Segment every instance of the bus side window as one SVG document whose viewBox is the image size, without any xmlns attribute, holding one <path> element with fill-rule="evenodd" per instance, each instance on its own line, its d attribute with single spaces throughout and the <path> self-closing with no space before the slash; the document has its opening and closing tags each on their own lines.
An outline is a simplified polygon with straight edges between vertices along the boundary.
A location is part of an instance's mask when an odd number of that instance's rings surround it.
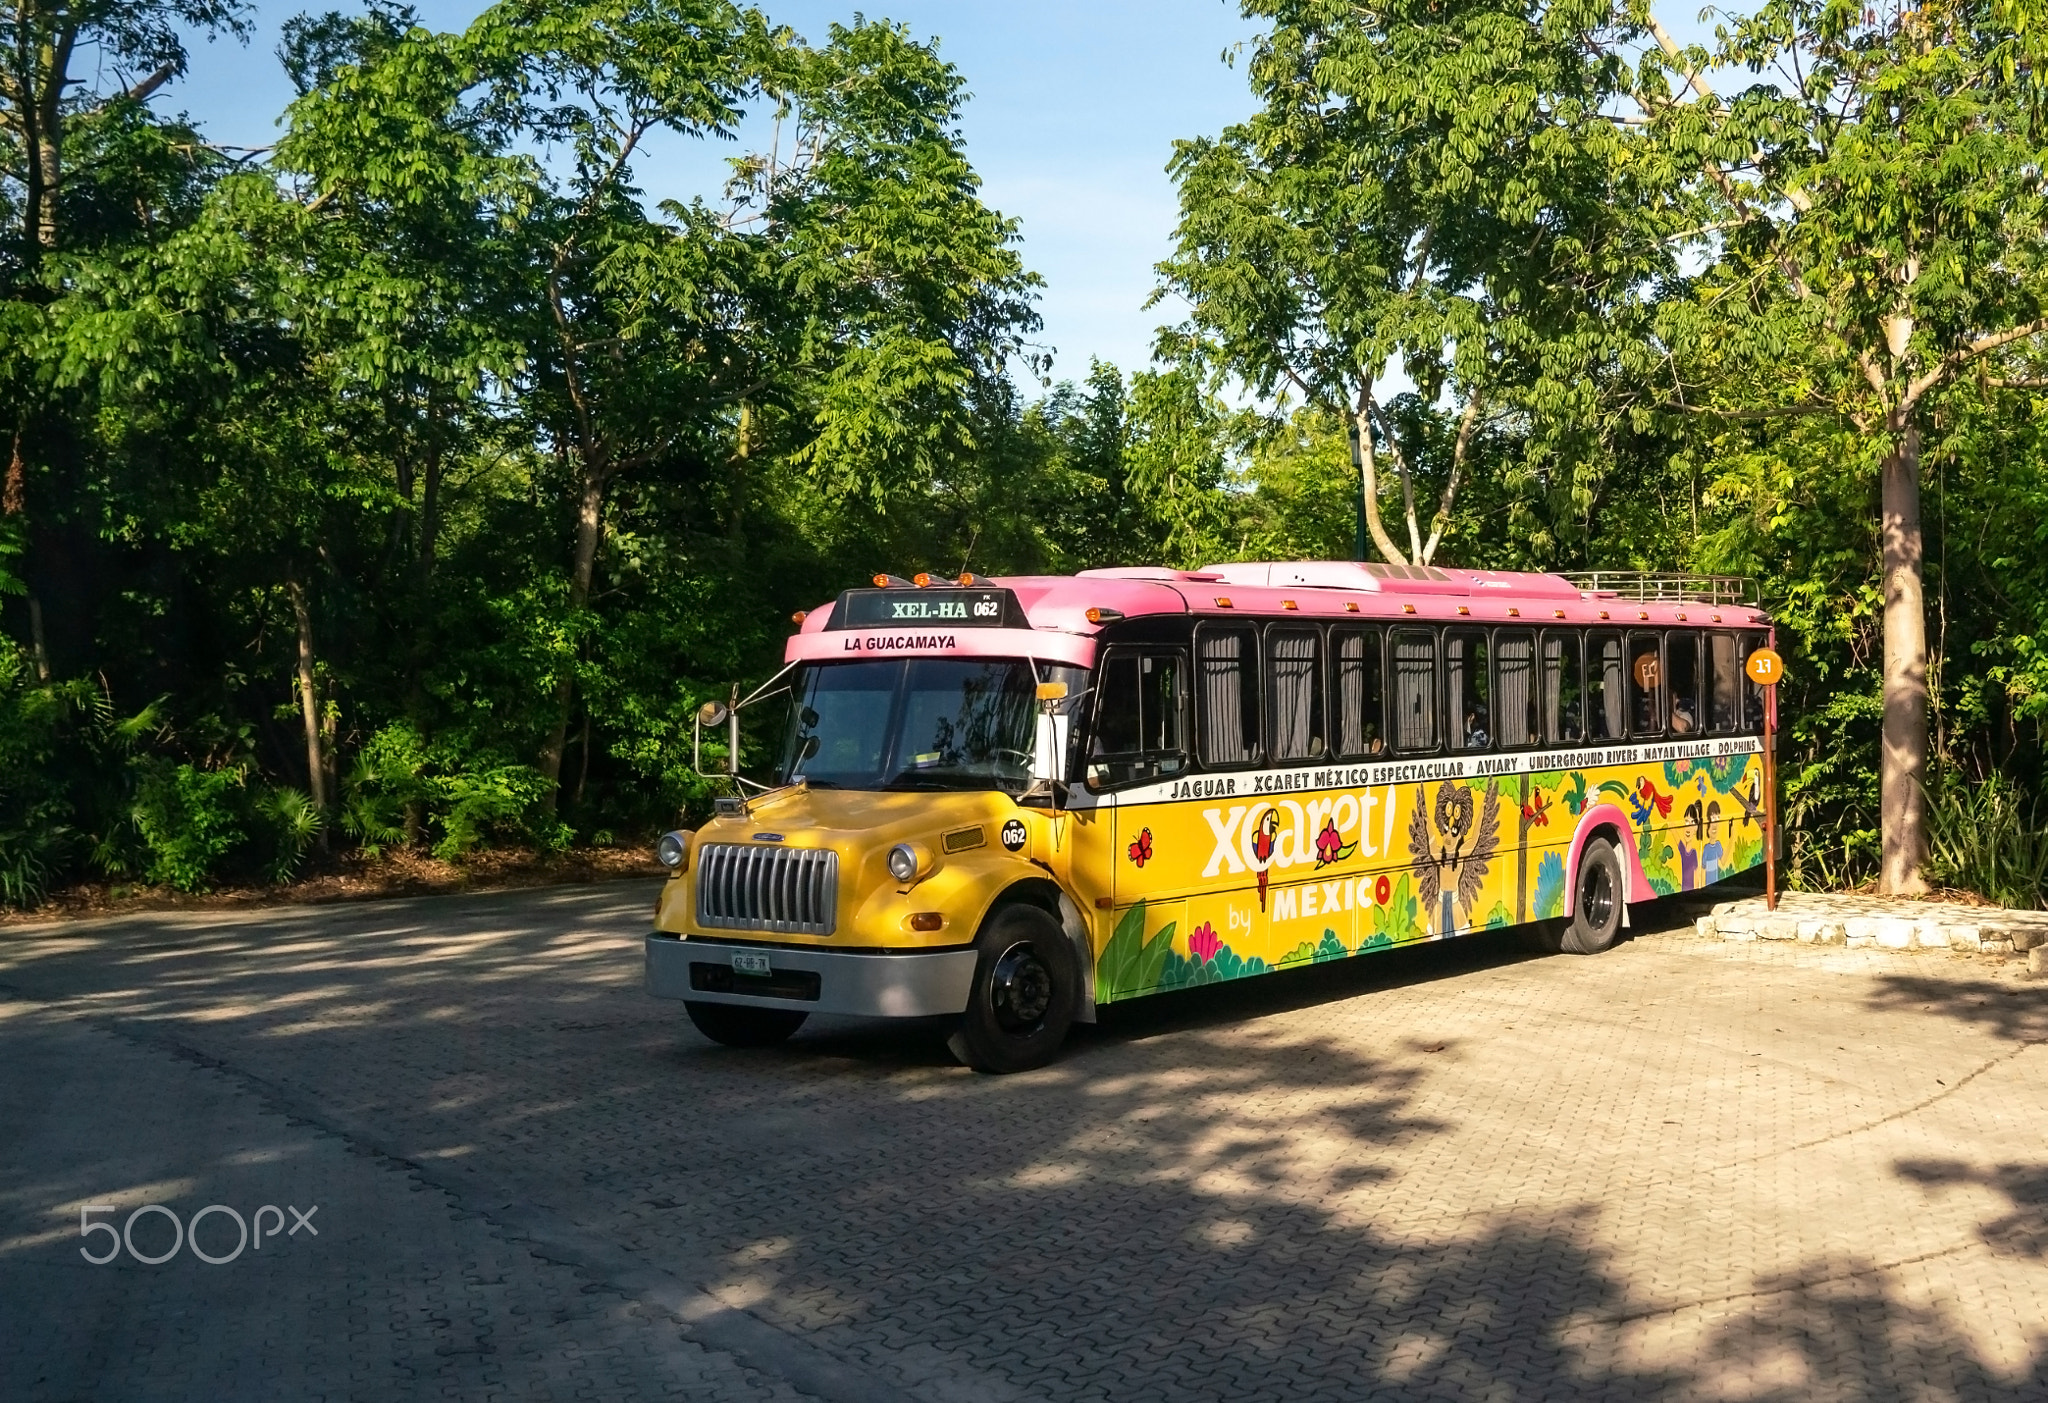
<svg viewBox="0 0 2048 1403">
<path fill-rule="evenodd" d="M 1703 731 L 1700 679 L 1700 635 L 1693 631 L 1673 630 L 1665 636 L 1665 652 L 1669 698 L 1668 722 L 1672 735 L 1697 735 Z"/>
<path fill-rule="evenodd" d="M 1494 642 L 1496 675 L 1494 691 L 1497 722 L 1496 740 L 1502 747 L 1524 747 L 1540 744 L 1542 740 L 1535 683 L 1535 649 L 1533 635 L 1526 633 L 1496 633 Z"/>
<path fill-rule="evenodd" d="M 1551 743 L 1574 744 L 1583 741 L 1586 710 L 1583 683 L 1582 638 L 1576 631 L 1551 630 L 1544 633 L 1542 641 L 1542 709 L 1545 733 Z"/>
<path fill-rule="evenodd" d="M 1586 643 L 1589 739 L 1604 741 L 1619 740 L 1624 734 L 1625 699 L 1623 681 L 1624 671 L 1621 641 L 1618 635 L 1611 633 L 1593 633 L 1588 636 Z"/>
<path fill-rule="evenodd" d="M 1435 712 L 1437 690 L 1435 637 L 1429 632 L 1403 629 L 1393 634 L 1393 664 L 1395 688 L 1394 745 L 1398 752 L 1413 753 L 1432 751 L 1436 745 Z"/>
<path fill-rule="evenodd" d="M 1764 689 L 1748 678 L 1745 671 L 1742 692 L 1744 701 L 1743 731 L 1761 733 L 1764 722 Z M 1751 653 L 1768 646 L 1768 635 L 1757 633 L 1742 636 L 1741 653 L 1744 665 Z"/>
<path fill-rule="evenodd" d="M 1708 635 L 1711 681 L 1710 725 L 1713 732 L 1726 734 L 1739 730 L 1741 726 L 1744 657 L 1734 635 L 1718 632 Z"/>
<path fill-rule="evenodd" d="M 1319 758 L 1324 752 L 1323 684 L 1320 634 L 1314 630 L 1272 629 L 1267 633 L 1268 704 L 1271 726 L 1269 756 L 1275 762 Z"/>
<path fill-rule="evenodd" d="M 1186 721 L 1187 695 L 1184 660 L 1178 653 L 1151 653 L 1118 650 L 1112 652 L 1101 668 L 1093 734 L 1088 746 L 1087 781 L 1092 788 L 1175 775 L 1186 768 Z"/>
<path fill-rule="evenodd" d="M 1202 763 L 1214 767 L 1244 766 L 1258 761 L 1260 749 L 1260 692 L 1255 635 L 1250 629 L 1200 629 L 1196 635 Z"/>
<path fill-rule="evenodd" d="M 1491 748 L 1493 721 L 1490 712 L 1487 636 L 1478 630 L 1453 630 L 1446 633 L 1444 641 L 1448 739 L 1454 749 L 1479 750 Z"/>
<path fill-rule="evenodd" d="M 1665 679 L 1661 655 L 1661 638 L 1657 634 L 1637 631 L 1629 634 L 1626 676 L 1630 735 L 1639 738 L 1662 736 L 1665 728 Z"/>
<path fill-rule="evenodd" d="M 1338 754 L 1346 759 L 1383 757 L 1387 752 L 1384 725 L 1384 658 L 1379 630 L 1346 630 L 1333 633 L 1335 664 L 1336 739 Z"/>
</svg>

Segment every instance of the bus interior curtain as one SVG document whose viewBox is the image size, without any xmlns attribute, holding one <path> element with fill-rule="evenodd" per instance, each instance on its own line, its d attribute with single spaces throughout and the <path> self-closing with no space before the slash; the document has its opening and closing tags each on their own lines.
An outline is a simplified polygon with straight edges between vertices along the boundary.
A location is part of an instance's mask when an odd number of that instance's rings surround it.
<svg viewBox="0 0 2048 1403">
<path fill-rule="evenodd" d="M 1739 654 L 1735 637 L 1725 633 L 1710 634 L 1712 689 L 1711 724 L 1715 731 L 1733 731 L 1741 726 L 1741 695 L 1743 679 L 1743 660 Z"/>
<path fill-rule="evenodd" d="M 1351 633 L 1339 635 L 1337 658 L 1337 699 L 1339 711 L 1336 728 L 1339 754 L 1349 756 L 1363 754 L 1366 749 L 1364 705 L 1366 689 L 1366 635 Z"/>
<path fill-rule="evenodd" d="M 1242 763 L 1252 758 L 1245 725 L 1243 672 L 1248 660 L 1248 636 L 1237 632 L 1218 632 L 1207 633 L 1201 640 L 1200 658 L 1203 717 L 1204 758 L 1211 763 Z"/>
<path fill-rule="evenodd" d="M 1397 748 L 1405 750 L 1425 750 L 1434 746 L 1433 697 L 1436 678 L 1433 640 L 1427 634 L 1403 633 L 1397 635 L 1394 648 Z"/>
<path fill-rule="evenodd" d="M 1509 746 L 1531 745 L 1538 742 L 1533 700 L 1534 647 L 1530 635 L 1503 633 L 1496 638 L 1497 691 L 1496 696 L 1497 744 Z"/>
<path fill-rule="evenodd" d="M 1274 759 L 1299 759 L 1315 753 L 1314 701 L 1316 686 L 1316 635 L 1290 632 L 1270 635 L 1274 753 Z"/>
</svg>

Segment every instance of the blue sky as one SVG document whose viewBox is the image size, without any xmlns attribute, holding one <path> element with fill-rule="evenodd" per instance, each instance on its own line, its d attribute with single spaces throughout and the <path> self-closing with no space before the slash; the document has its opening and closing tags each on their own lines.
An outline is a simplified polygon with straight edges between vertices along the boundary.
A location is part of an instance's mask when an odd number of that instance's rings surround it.
<svg viewBox="0 0 2048 1403">
<path fill-rule="evenodd" d="M 1169 304 L 1147 313 L 1142 306 L 1153 286 L 1152 266 L 1167 253 L 1176 212 L 1174 190 L 1164 171 L 1174 138 L 1213 133 L 1250 112 L 1243 72 L 1224 65 L 1221 53 L 1256 31 L 1226 0 L 981 3 L 895 0 L 865 12 L 907 23 L 919 37 L 938 37 L 942 54 L 963 72 L 971 97 L 963 122 L 970 157 L 982 175 L 987 202 L 1022 221 L 1024 259 L 1045 278 L 1042 340 L 1057 352 L 1055 377 L 1079 379 L 1093 355 L 1133 370 L 1148 362 L 1154 326 L 1178 317 Z M 280 24 L 301 9 L 327 8 L 337 0 L 258 6 L 258 32 L 247 46 L 218 42 L 196 46 L 190 72 L 158 104 L 191 112 L 216 142 L 258 146 L 275 138 L 275 121 L 293 94 L 273 54 Z M 659 198 L 714 193 L 722 178 L 721 148 L 662 146 L 637 170 L 644 188 Z M 850 6 L 801 0 L 761 6 L 772 19 L 820 41 L 831 22 L 851 19 Z M 453 30 L 484 8 L 479 0 L 429 0 L 419 6 L 423 24 Z"/>
</svg>

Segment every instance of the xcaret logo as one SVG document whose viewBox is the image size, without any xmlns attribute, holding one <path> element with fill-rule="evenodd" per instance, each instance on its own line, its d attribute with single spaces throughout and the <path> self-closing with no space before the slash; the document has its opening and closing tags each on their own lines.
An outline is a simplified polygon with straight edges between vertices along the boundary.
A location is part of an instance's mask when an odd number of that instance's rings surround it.
<svg viewBox="0 0 2048 1403">
<path fill-rule="evenodd" d="M 1371 858 L 1392 848 L 1395 807 L 1395 786 L 1387 786 L 1382 792 L 1369 789 L 1300 801 L 1284 800 L 1205 808 L 1202 812 L 1213 838 L 1212 851 L 1201 875 L 1205 877 L 1327 864 L 1335 852 L 1348 856 L 1352 848 Z"/>
</svg>

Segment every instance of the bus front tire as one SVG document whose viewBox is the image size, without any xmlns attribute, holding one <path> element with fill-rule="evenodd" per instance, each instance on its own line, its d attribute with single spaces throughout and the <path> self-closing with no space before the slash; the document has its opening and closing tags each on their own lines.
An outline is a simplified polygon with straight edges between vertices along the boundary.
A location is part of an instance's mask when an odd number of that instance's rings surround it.
<svg viewBox="0 0 2048 1403">
<path fill-rule="evenodd" d="M 788 1039 L 802 1026 L 808 1016 L 806 1012 L 686 1000 L 685 1009 L 690 1020 L 700 1033 L 721 1045 L 740 1048 L 752 1048 L 776 1045 Z"/>
<path fill-rule="evenodd" d="M 978 957 L 969 1004 L 947 1046 L 962 1063 L 980 1072 L 1011 1073 L 1043 1066 L 1055 1056 L 1073 1023 L 1080 987 L 1080 970 L 1074 947 L 1059 923 L 1038 907 L 1019 904 L 1002 908 L 991 918 L 976 942 Z"/>
<path fill-rule="evenodd" d="M 1572 917 L 1559 942 L 1562 952 L 1586 955 L 1601 953 L 1613 946 L 1621 931 L 1625 904 L 1626 878 L 1620 855 L 1613 842 L 1601 836 L 1589 840 L 1581 854 L 1576 876 Z"/>
</svg>

